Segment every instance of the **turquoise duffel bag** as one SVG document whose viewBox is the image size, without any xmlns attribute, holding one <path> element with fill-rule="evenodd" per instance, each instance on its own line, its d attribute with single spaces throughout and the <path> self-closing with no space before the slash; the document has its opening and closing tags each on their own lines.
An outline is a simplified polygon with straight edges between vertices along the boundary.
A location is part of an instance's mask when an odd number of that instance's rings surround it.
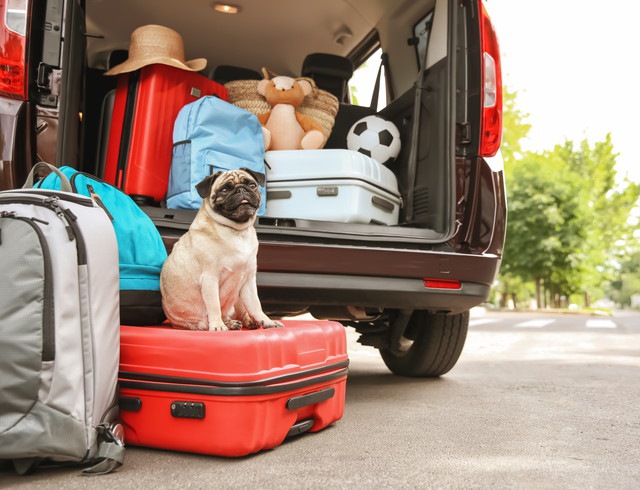
<svg viewBox="0 0 640 490">
<path fill-rule="evenodd" d="M 92 175 L 78 171 L 68 166 L 64 166 L 58 169 L 70 180 L 73 192 L 93 198 L 108 214 L 114 227 L 118 245 L 120 282 L 120 310 L 121 324 L 132 325 L 156 325 L 165 321 L 159 283 L 160 272 L 167 255 L 166 249 L 159 232 L 153 222 L 130 197 L 112 185 Z M 56 190 L 60 190 L 60 178 L 54 172 L 34 185 L 38 188 Z"/>
</svg>

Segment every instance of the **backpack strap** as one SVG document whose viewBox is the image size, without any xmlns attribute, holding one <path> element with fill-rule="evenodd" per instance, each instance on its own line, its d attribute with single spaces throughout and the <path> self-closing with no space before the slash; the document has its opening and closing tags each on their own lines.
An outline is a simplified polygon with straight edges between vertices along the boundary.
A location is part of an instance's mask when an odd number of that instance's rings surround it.
<svg viewBox="0 0 640 490">
<path fill-rule="evenodd" d="M 38 162 L 32 168 L 26 179 L 23 189 L 31 189 L 34 185 L 34 177 L 37 170 L 41 168 L 47 168 L 51 171 L 57 174 L 60 179 L 61 183 L 60 190 L 66 192 L 73 192 L 72 187 L 67 177 L 55 166 L 45 162 Z"/>
<path fill-rule="evenodd" d="M 122 440 L 109 425 L 104 424 L 97 428 L 99 435 L 98 451 L 94 459 L 97 463 L 90 467 L 82 470 L 81 474 L 87 476 L 103 475 L 114 471 L 123 465 L 125 448 Z M 20 458 L 12 460 L 13 465 L 16 473 L 22 476 L 30 474 L 45 460 L 41 458 Z"/>
<path fill-rule="evenodd" d="M 98 447 L 98 451 L 95 457 L 96 464 L 88 468 L 82 470 L 81 474 L 87 476 L 103 475 L 114 471 L 123 465 L 125 448 L 122 440 L 107 423 L 97 427 L 99 440 Z"/>
</svg>

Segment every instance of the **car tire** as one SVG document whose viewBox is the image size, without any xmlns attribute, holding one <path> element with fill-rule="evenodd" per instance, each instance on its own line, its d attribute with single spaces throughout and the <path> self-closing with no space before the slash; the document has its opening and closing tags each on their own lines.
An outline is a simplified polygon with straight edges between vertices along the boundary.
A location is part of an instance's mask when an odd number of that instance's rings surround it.
<svg viewBox="0 0 640 490">
<path fill-rule="evenodd" d="M 453 368 L 459 358 L 465 343 L 468 329 L 469 317 L 468 311 L 459 314 L 449 315 L 441 313 L 430 313 L 426 311 L 414 311 L 407 326 L 404 334 L 395 348 L 390 347 L 380 348 L 380 354 L 385 364 L 392 372 L 398 375 L 412 377 L 438 377 L 446 373 Z"/>
</svg>

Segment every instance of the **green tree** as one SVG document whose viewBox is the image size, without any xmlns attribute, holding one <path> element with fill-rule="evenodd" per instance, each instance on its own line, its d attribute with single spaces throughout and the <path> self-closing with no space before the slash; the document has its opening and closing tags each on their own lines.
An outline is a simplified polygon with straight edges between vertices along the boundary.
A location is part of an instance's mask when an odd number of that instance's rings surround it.
<svg viewBox="0 0 640 490">
<path fill-rule="evenodd" d="M 533 284 L 538 305 L 559 304 L 561 298 L 579 293 L 583 295 L 585 304 L 589 304 L 591 291 L 602 291 L 602 283 L 618 278 L 618 284 L 622 284 L 616 266 L 628 256 L 624 247 L 633 239 L 634 223 L 628 219 L 640 196 L 640 185 L 626 180 L 617 180 L 616 157 L 609 134 L 603 141 L 590 145 L 586 139 L 578 144 L 568 141 L 542 153 L 523 152 L 521 144 L 528 134 L 532 126 L 526 122 L 528 115 L 517 109 L 517 93 L 504 89 L 503 139 L 501 150 L 504 158 L 508 203 L 507 239 L 498 284 L 503 302 L 508 297 L 518 304 L 518 294 L 529 294 L 528 283 Z M 627 285 L 633 283 L 627 274 Z"/>
<path fill-rule="evenodd" d="M 501 148 L 502 155 L 506 166 L 509 170 L 515 162 L 522 157 L 521 141 L 526 138 L 532 126 L 525 121 L 529 115 L 518 110 L 516 105 L 517 101 L 517 92 L 512 92 L 505 88 L 503 92 L 503 128 Z"/>
<path fill-rule="evenodd" d="M 583 279 L 583 287 L 586 295 L 584 303 L 589 304 L 589 291 L 596 287 L 616 273 L 616 257 L 624 257 L 626 244 L 633 239 L 633 234 L 638 225 L 630 219 L 632 211 L 638 204 L 640 197 L 640 185 L 625 178 L 621 180 L 617 178 L 616 161 L 617 155 L 614 151 L 610 133 L 603 142 L 596 142 L 592 147 L 586 139 L 577 146 L 568 141 L 562 146 L 556 146 L 555 150 L 568 164 L 577 179 L 581 181 L 581 199 L 588 204 L 587 212 L 592 221 L 587 236 L 588 260 L 590 269 Z"/>
<path fill-rule="evenodd" d="M 536 283 L 536 296 L 539 305 L 548 304 L 559 306 L 562 299 L 579 292 L 584 295 L 586 306 L 590 304 L 590 294 L 612 275 L 615 263 L 612 258 L 632 235 L 634 228 L 628 219 L 640 196 L 640 185 L 627 181 L 617 182 L 615 166 L 616 158 L 609 135 L 603 141 L 591 146 L 586 140 L 577 146 L 568 141 L 552 150 L 537 154 L 525 154 L 522 159 L 513 165 L 508 193 L 509 197 L 509 213 L 506 244 L 503 265 L 505 272 Z"/>
<path fill-rule="evenodd" d="M 635 249 L 628 254 L 623 260 L 617 275 L 616 279 L 611 282 L 611 299 L 621 306 L 631 306 L 631 298 L 635 295 L 640 295 L 640 244 L 636 244 Z"/>
<path fill-rule="evenodd" d="M 506 243 L 503 260 L 504 272 L 520 277 L 524 281 L 534 282 L 536 286 L 536 299 L 539 305 L 543 305 L 542 286 L 546 289 L 554 303 L 559 303 L 559 297 L 574 293 L 584 271 L 585 251 L 583 246 L 588 225 L 584 204 L 579 197 L 579 183 L 572 176 L 571 170 L 566 162 L 556 154 L 546 152 L 542 154 L 528 154 L 513 168 L 509 196 L 509 212 Z"/>
<path fill-rule="evenodd" d="M 528 136 L 531 126 L 526 120 L 530 115 L 517 109 L 517 92 L 511 91 L 504 86 L 503 95 L 503 127 L 501 151 L 505 166 L 505 177 L 508 195 L 511 194 L 510 184 L 512 180 L 512 172 L 517 162 L 525 156 L 521 146 L 521 141 Z M 526 294 L 527 288 L 522 279 L 516 275 L 510 273 L 507 266 L 502 265 L 497 284 L 500 298 L 497 298 L 502 307 L 506 307 L 509 299 L 517 306 L 520 299 Z"/>
</svg>

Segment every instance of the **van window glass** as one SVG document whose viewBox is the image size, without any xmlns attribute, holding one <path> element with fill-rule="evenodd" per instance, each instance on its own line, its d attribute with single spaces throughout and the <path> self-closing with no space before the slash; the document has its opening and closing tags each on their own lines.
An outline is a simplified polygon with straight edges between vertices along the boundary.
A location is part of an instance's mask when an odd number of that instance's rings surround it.
<svg viewBox="0 0 640 490">
<path fill-rule="evenodd" d="M 9 0 L 6 5 L 6 9 L 4 22 L 7 29 L 22 36 L 26 34 L 27 15 L 26 6 L 26 2 L 23 1 Z"/>
<path fill-rule="evenodd" d="M 431 11 L 418 22 L 414 25 L 413 32 L 413 37 L 418 68 L 420 68 L 425 58 L 425 54 L 428 46 L 429 36 L 431 29 L 433 17 L 433 11 Z"/>
<path fill-rule="evenodd" d="M 348 85 L 351 104 L 362 106 L 371 106 L 375 84 L 381 64 L 382 49 L 378 47 L 361 65 L 356 68 L 352 77 L 349 81 Z M 378 99 L 376 110 L 384 108 L 387 104 L 387 95 L 385 74 L 383 69 L 380 73 L 380 81 Z"/>
</svg>

